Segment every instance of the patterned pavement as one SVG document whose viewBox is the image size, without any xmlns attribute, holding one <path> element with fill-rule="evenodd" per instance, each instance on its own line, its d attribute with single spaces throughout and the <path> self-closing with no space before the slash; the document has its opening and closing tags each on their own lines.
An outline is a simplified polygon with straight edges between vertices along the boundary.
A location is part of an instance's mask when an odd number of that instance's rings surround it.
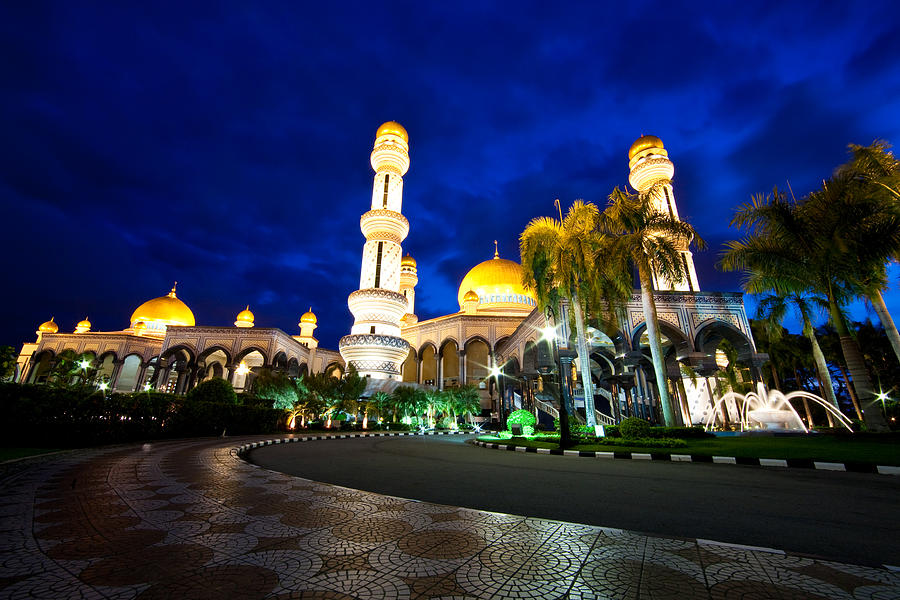
<svg viewBox="0 0 900 600">
<path fill-rule="evenodd" d="M 698 540 L 650 537 L 626 531 L 536 519 L 417 502 L 328 485 L 264 470 L 243 461 L 233 449 L 251 438 L 220 440 L 192 440 L 70 452 L 0 466 L 0 598 L 109 598 L 114 599 L 227 598 L 320 599 L 325 600 L 419 598 L 463 599 L 728 598 L 820 598 L 873 599 L 900 598 L 900 573 Z"/>
</svg>

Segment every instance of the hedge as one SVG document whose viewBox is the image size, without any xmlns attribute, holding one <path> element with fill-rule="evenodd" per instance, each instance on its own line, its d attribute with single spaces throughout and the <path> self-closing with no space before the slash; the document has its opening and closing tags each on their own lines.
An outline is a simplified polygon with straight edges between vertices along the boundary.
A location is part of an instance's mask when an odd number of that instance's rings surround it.
<svg viewBox="0 0 900 600">
<path fill-rule="evenodd" d="M 277 432 L 285 424 L 284 412 L 276 409 L 186 399 L 182 396 L 153 392 L 140 392 L 132 394 L 105 394 L 94 390 L 53 388 L 49 386 L 2 383 L 0 387 L 0 433 L 3 446 L 44 445 L 50 447 L 72 447 L 176 437 L 221 435 L 223 430 L 228 434 L 265 434 Z"/>
</svg>

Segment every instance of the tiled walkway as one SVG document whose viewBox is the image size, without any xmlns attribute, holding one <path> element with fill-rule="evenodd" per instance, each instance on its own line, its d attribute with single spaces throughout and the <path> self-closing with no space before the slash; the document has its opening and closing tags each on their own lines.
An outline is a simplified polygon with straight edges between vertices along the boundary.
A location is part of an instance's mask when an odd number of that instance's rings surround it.
<svg viewBox="0 0 900 600">
<path fill-rule="evenodd" d="M 230 451 L 246 439 L 162 442 L 147 446 L 73 452 L 6 466 L 0 478 L 0 598 L 216 598 L 340 599 L 423 598 L 847 598 L 900 598 L 900 573 L 691 540 L 650 537 L 628 532 L 408 501 L 309 481 L 266 471 L 243 462 Z"/>
</svg>

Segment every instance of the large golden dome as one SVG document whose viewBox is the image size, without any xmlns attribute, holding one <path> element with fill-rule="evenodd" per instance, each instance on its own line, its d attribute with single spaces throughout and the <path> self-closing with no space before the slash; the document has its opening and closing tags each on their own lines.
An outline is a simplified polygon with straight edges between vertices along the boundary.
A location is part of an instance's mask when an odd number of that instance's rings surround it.
<svg viewBox="0 0 900 600">
<path fill-rule="evenodd" d="M 492 309 L 497 310 L 511 309 L 531 311 L 536 304 L 532 293 L 526 290 L 522 284 L 523 272 L 521 266 L 516 262 L 500 258 L 496 256 L 479 264 L 467 273 L 460 284 L 458 292 L 458 301 L 460 309 L 464 309 L 464 298 L 467 292 L 472 291 L 479 297 L 478 310 Z"/>
<path fill-rule="evenodd" d="M 168 295 L 149 300 L 140 305 L 133 313 L 130 320 L 132 327 L 138 322 L 144 322 L 150 332 L 164 332 L 167 326 L 171 325 L 180 326 L 195 326 L 195 319 L 193 313 L 187 305 L 176 297 L 175 285 Z"/>
<path fill-rule="evenodd" d="M 395 135 L 401 137 L 405 142 L 409 143 L 409 137 L 405 128 L 400 124 L 394 121 L 388 121 L 381 125 L 376 132 L 376 138 L 377 138 L 383 135 Z"/>
<path fill-rule="evenodd" d="M 644 135 L 636 140 L 632 145 L 628 153 L 629 160 L 644 150 L 651 148 L 659 148 L 663 150 L 664 146 L 662 141 L 659 137 L 651 135 Z"/>
</svg>

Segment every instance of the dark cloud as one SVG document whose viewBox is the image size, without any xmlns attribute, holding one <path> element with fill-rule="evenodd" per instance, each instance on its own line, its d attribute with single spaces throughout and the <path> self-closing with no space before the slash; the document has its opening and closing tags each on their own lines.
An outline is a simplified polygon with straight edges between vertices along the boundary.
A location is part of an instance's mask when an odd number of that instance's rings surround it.
<svg viewBox="0 0 900 600">
<path fill-rule="evenodd" d="M 344 299 L 358 284 L 362 243 L 358 216 L 368 208 L 373 178 L 368 159 L 376 126 L 389 118 L 402 122 L 410 132 L 412 165 L 405 179 L 404 209 L 413 227 L 404 246 L 419 262 L 418 312 L 423 319 L 456 310 L 456 288 L 467 269 L 492 256 L 495 238 L 504 257 L 517 258 L 518 235 L 534 216 L 555 214 L 554 197 L 566 207 L 577 197 L 603 205 L 612 187 L 627 183 L 627 147 L 642 132 L 662 136 L 676 166 L 675 190 L 681 214 L 698 228 L 712 247 L 696 257 L 704 289 L 738 289 L 739 278 L 713 269 L 722 242 L 737 235 L 727 227 L 734 206 L 789 179 L 804 194 L 845 158 L 846 143 L 899 138 L 896 8 L 890 3 L 808 5 L 804 3 L 689 4 L 646 2 L 615 6 L 576 3 L 561 11 L 542 3 L 399 3 L 386 8 L 360 3 L 158 3 L 96 7 L 60 2 L 8 3 L 0 6 L 0 202 L 0 233 L 8 250 L 3 311 L 8 317 L 0 343 L 19 344 L 52 314 L 66 331 L 87 313 L 97 329 L 121 329 L 138 303 L 167 292 L 173 280 L 201 323 L 225 325 L 249 302 L 259 323 L 294 331 L 300 315 L 311 305 L 319 317 L 318 337 L 331 348 L 352 323 Z"/>
</svg>

